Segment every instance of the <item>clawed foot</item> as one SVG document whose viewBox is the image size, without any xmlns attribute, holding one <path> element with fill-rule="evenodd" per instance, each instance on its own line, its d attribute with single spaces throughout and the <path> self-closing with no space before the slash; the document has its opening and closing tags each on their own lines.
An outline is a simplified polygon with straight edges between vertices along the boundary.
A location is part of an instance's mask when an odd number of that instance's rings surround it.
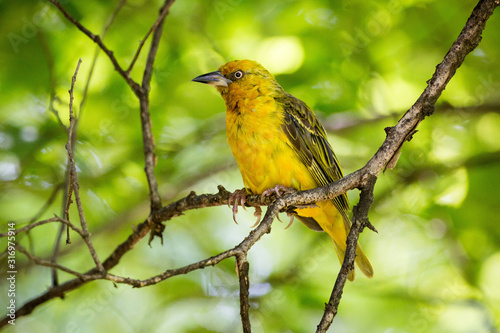
<svg viewBox="0 0 500 333">
<path fill-rule="evenodd" d="M 245 211 L 246 209 L 245 207 L 247 192 L 245 188 L 237 190 L 229 195 L 228 202 L 228 206 L 232 209 L 234 222 L 237 224 L 236 215 L 238 212 L 238 205 L 242 206 Z M 276 186 L 265 191 L 261 195 L 262 198 L 269 196 L 275 193 L 277 197 L 279 197 L 284 194 L 295 191 L 294 189 L 286 187 L 282 185 L 276 185 Z M 252 228 L 256 227 L 260 223 L 262 214 L 262 210 L 260 206 L 256 206 L 255 209 L 254 215 L 257 219 L 255 224 L 250 227 Z M 294 220 L 294 213 L 286 213 L 290 219 L 289 224 L 285 228 L 285 229 L 289 228 L 292 224 Z M 280 222 L 282 222 L 278 215 L 277 217 Z"/>
<path fill-rule="evenodd" d="M 232 209 L 233 215 L 233 219 L 236 224 L 238 224 L 237 220 L 236 219 L 236 215 L 238 212 L 238 205 L 242 206 L 244 210 L 246 210 L 245 206 L 247 193 L 246 189 L 242 188 L 244 189 L 237 190 L 229 195 L 228 204 L 228 206 Z M 262 210 L 260 206 L 256 206 L 254 215 L 255 216 L 257 217 L 256 223 L 252 226 L 252 228 L 258 225 L 261 219 L 262 214 Z"/>
<path fill-rule="evenodd" d="M 295 191 L 294 189 L 281 185 L 277 185 L 272 188 L 265 190 L 261 195 L 262 197 L 266 197 L 272 195 L 274 192 L 278 198 L 279 197 L 283 194 Z"/>
<path fill-rule="evenodd" d="M 284 185 L 277 185 L 267 190 L 262 193 L 261 197 L 263 198 L 272 195 L 274 192 L 276 195 L 276 197 L 280 197 L 281 195 L 295 191 L 295 189 L 283 186 Z M 294 220 L 294 214 L 292 213 L 287 213 L 287 215 L 290 219 L 290 220 L 289 224 L 284 229 L 288 229 L 292 224 Z M 278 221 L 282 222 L 278 215 L 277 214 Z"/>
<path fill-rule="evenodd" d="M 238 190 L 237 190 L 229 195 L 228 203 L 228 207 L 233 209 L 232 210 L 233 214 L 233 219 L 236 224 L 238 224 L 236 219 L 236 215 L 238 212 L 238 205 L 242 206 L 244 210 L 246 210 L 245 205 L 247 192 L 245 188 L 242 189 Z"/>
</svg>

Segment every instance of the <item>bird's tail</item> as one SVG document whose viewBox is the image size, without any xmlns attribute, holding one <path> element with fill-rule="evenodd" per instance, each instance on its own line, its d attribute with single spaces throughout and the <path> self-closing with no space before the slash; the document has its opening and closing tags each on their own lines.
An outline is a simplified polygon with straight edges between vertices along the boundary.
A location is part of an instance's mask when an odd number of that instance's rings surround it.
<svg viewBox="0 0 500 333">
<path fill-rule="evenodd" d="M 369 260 L 363 250 L 360 244 L 358 242 L 356 249 L 356 255 L 355 262 L 356 264 L 363 274 L 370 278 L 374 277 L 373 276 L 373 268 Z M 337 244 L 334 238 L 332 236 L 332 241 L 338 257 L 340 264 L 342 264 L 345 256 L 346 245 L 344 243 L 343 247 Z M 348 278 L 352 282 L 355 278 L 355 270 L 353 270 L 349 273 Z"/>
<path fill-rule="evenodd" d="M 335 207 L 331 201 L 317 202 L 317 208 L 311 208 L 301 209 L 298 213 L 302 216 L 301 220 L 312 229 L 315 230 L 321 229 L 328 233 L 332 240 L 340 263 L 342 264 L 345 256 L 347 235 L 349 234 L 351 224 L 349 220 L 346 221 Z M 373 269 L 371 264 L 359 243 L 357 245 L 355 262 L 363 274 L 370 278 L 373 277 Z M 353 282 L 355 275 L 354 269 L 352 270 L 347 278 Z M 309 223 L 313 221 L 316 223 Z"/>
</svg>

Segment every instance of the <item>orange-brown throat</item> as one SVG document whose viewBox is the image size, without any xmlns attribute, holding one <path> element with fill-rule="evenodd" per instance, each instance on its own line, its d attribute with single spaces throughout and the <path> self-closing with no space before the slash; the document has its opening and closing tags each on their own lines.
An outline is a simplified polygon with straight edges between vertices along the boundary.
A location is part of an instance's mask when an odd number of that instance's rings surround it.
<svg viewBox="0 0 500 333">
<path fill-rule="evenodd" d="M 240 109 L 248 111 L 254 111 L 258 107 L 260 103 L 269 104 L 269 98 L 273 98 L 278 96 L 284 94 L 284 90 L 275 79 L 273 75 L 269 73 L 266 69 L 256 62 L 248 60 L 236 61 L 227 63 L 219 68 L 221 74 L 232 82 L 226 86 L 217 86 L 218 90 L 225 101 L 228 112 L 241 112 Z"/>
</svg>

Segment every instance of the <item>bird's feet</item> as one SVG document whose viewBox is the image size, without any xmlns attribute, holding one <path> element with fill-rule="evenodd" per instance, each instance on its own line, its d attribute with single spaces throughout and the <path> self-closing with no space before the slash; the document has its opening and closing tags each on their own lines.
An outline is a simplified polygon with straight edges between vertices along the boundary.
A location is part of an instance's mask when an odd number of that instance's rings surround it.
<svg viewBox="0 0 500 333">
<path fill-rule="evenodd" d="M 238 190 L 237 190 L 233 193 L 230 194 L 228 200 L 228 206 L 232 209 L 233 213 L 233 219 L 236 224 L 238 224 L 236 219 L 236 215 L 238 212 L 238 205 L 242 206 L 245 211 L 246 209 L 245 207 L 247 192 L 245 188 L 242 189 Z M 256 224 L 252 225 L 252 228 L 258 225 L 261 219 L 262 211 L 261 207 L 256 205 L 254 214 L 257 218 Z"/>
<path fill-rule="evenodd" d="M 283 194 L 284 194 L 295 191 L 296 190 L 282 185 L 277 185 L 273 187 L 264 191 L 261 195 L 263 197 L 267 197 L 275 193 L 277 197 L 279 197 Z"/>
<path fill-rule="evenodd" d="M 277 185 L 272 188 L 265 190 L 261 195 L 262 198 L 267 197 L 273 194 L 274 192 L 276 195 L 276 197 L 280 197 L 281 195 L 295 191 L 295 189 L 283 186 L 284 185 Z M 294 214 L 292 213 L 287 213 L 287 215 L 290 219 L 290 220 L 289 224 L 285 227 L 285 229 L 289 228 L 292 224 L 294 220 Z M 257 223 L 254 225 L 257 225 L 260 220 L 260 215 L 259 215 Z M 278 215 L 277 214 L 278 221 L 282 222 Z"/>
<path fill-rule="evenodd" d="M 247 192 L 245 188 L 237 190 L 236 191 L 230 194 L 228 200 L 228 204 L 229 208 L 232 208 L 233 215 L 233 219 L 236 224 L 238 224 L 236 219 L 236 215 L 238 212 L 238 205 L 242 206 L 244 210 L 246 210 L 245 205 Z"/>
</svg>

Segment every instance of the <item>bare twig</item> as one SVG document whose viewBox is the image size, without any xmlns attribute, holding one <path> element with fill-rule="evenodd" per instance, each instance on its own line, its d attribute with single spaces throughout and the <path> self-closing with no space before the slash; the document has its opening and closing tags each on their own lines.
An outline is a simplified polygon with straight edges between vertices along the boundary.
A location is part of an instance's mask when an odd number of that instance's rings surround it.
<svg viewBox="0 0 500 333">
<path fill-rule="evenodd" d="M 66 145 L 66 148 L 68 152 L 68 165 L 70 169 L 70 175 L 71 185 L 69 191 L 73 190 L 74 193 L 83 233 L 84 233 L 83 238 L 99 271 L 105 271 L 98 257 L 94 247 L 90 239 L 90 233 L 89 235 L 87 224 L 84 213 L 79 192 L 79 184 L 75 161 L 72 148 L 73 137 L 73 133 L 75 122 L 75 118 L 73 112 L 73 101 L 74 97 L 73 94 L 74 86 L 80 65 L 82 61 L 79 59 L 75 72 L 72 78 L 71 85 L 69 92 L 70 97 L 69 106 L 69 115 L 70 123 L 68 131 L 68 141 Z M 70 194 L 68 194 L 69 198 L 68 205 L 70 204 L 71 198 Z"/>
<path fill-rule="evenodd" d="M 97 44 L 91 64 L 83 92 L 79 110 L 79 116 L 75 120 L 73 132 L 74 139 L 72 141 L 72 145 L 71 147 L 74 152 L 75 149 L 76 137 L 79 121 L 83 114 L 83 109 L 86 99 L 91 79 L 97 60 L 100 48 Z M 71 202 L 71 196 L 73 191 L 72 187 L 71 174 L 68 162 L 66 169 L 64 188 L 63 207 L 63 217 L 69 220 L 69 209 Z M 125 4 L 127 0 L 121 0 L 111 15 L 107 20 L 101 32 L 102 39 L 106 35 L 107 31 L 122 8 Z M 57 235 L 51 261 L 56 262 L 59 252 L 62 235 L 64 231 L 64 225 L 61 225 Z M 61 123 L 59 115 L 53 106 L 53 101 L 55 97 L 55 87 L 51 87 L 51 96 L 50 107 L 52 111 L 58 118 Z M 57 269 L 52 269 L 52 281 L 54 286 L 58 284 Z M 68 243 L 70 239 L 69 229 L 65 228 L 67 232 L 66 237 L 66 242 Z M 47 54 L 51 55 L 47 45 Z M 67 127 L 63 125 L 67 132 L 68 131 Z M 49 63 L 49 69 L 52 69 Z"/>
<path fill-rule="evenodd" d="M 33 255 L 23 247 L 21 245 L 17 244 L 16 245 L 16 250 L 17 250 L 26 255 L 30 260 L 34 262 L 38 265 L 55 268 L 56 269 L 60 270 L 78 277 L 80 279 L 85 279 L 84 274 L 77 272 L 59 264 L 49 261 L 43 259 Z"/>
<path fill-rule="evenodd" d="M 154 173 L 154 169 L 157 159 L 155 152 L 154 153 L 155 145 L 154 138 L 152 132 L 152 125 L 149 110 L 149 97 L 150 83 L 153 72 L 153 67 L 162 33 L 163 23 L 168 11 L 174 0 L 166 0 L 160 11 L 159 17 L 154 25 L 155 27 L 150 48 L 147 59 L 144 71 L 142 83 L 143 93 L 139 96 L 140 102 L 140 110 L 143 140 L 143 144 L 145 159 L 145 171 L 149 186 L 149 193 L 151 204 L 151 212 L 160 209 L 162 204 L 158 189 L 158 185 Z M 152 237 L 162 235 L 163 228 L 153 228 Z"/>
<path fill-rule="evenodd" d="M 91 63 L 87 78 L 82 95 L 82 98 L 80 103 L 78 119 L 81 119 L 83 109 L 89 89 L 90 83 L 101 48 L 98 44 L 95 49 L 94 55 Z M 105 23 L 101 31 L 101 39 L 104 39 L 105 35 L 117 16 L 120 11 L 123 7 L 126 4 L 127 0 L 121 0 L 116 6 L 112 14 L 108 18 Z M 78 127 L 78 120 L 76 125 Z"/>
<path fill-rule="evenodd" d="M 481 0 L 475 8 L 457 39 L 453 44 L 441 63 L 437 66 L 436 70 L 424 91 L 417 101 L 407 112 L 394 127 L 386 129 L 387 138 L 374 156 L 361 170 L 365 170 L 365 175 L 360 182 L 361 193 L 359 204 L 355 207 L 353 223 L 347 241 L 347 246 L 345 258 L 337 279 L 330 299 L 316 332 L 326 332 L 336 314 L 349 269 L 354 268 L 355 250 L 359 234 L 366 225 L 370 225 L 367 217 L 369 209 L 373 201 L 373 189 L 376 181 L 376 177 L 388 164 L 392 162 L 394 157 L 400 150 L 405 140 L 410 140 L 418 125 L 426 116 L 430 116 L 434 111 L 435 103 L 448 83 L 462 63 L 467 55 L 475 49 L 479 43 L 487 20 L 492 14 L 495 8 L 500 5 L 500 1 L 490 0 Z"/>
<path fill-rule="evenodd" d="M 16 312 L 16 317 L 18 317 L 30 314 L 36 307 L 54 298 L 61 297 L 66 293 L 77 288 L 90 281 L 97 279 L 106 279 L 120 283 L 124 283 L 139 287 L 155 284 L 172 276 L 189 273 L 191 271 L 215 265 L 221 261 L 239 253 L 246 253 L 252 245 L 256 243 L 265 233 L 269 233 L 272 221 L 281 208 L 285 207 L 285 203 L 282 198 L 269 207 L 260 225 L 255 229 L 251 231 L 248 237 L 235 248 L 208 259 L 174 270 L 166 271 L 162 274 L 144 281 L 125 278 L 115 277 L 110 274 L 103 274 L 98 272 L 96 268 L 84 273 L 85 279 L 73 279 L 52 288 L 18 308 Z M 145 221 L 137 226 L 132 234 L 121 244 L 113 252 L 103 263 L 104 268 L 109 271 L 112 267 L 116 266 L 124 254 L 131 250 L 140 240 L 146 236 L 151 229 L 154 217 L 150 217 Z M 225 191 L 219 191 L 218 206 L 223 205 L 227 205 L 229 192 Z M 6 317 L 0 321 L 0 327 L 5 326 L 10 318 Z M 251 200 L 253 204 L 257 204 L 259 200 L 252 195 Z M 185 206 L 179 209 L 187 210 L 191 208 Z"/>
<path fill-rule="evenodd" d="M 281 208 L 285 206 L 284 202 L 278 200 L 269 207 L 263 220 L 256 229 L 252 230 L 246 238 L 242 242 L 232 249 L 225 251 L 217 255 L 200 261 L 180 268 L 167 270 L 160 274 L 145 280 L 138 280 L 130 278 L 125 278 L 114 276 L 108 274 L 106 278 L 117 283 L 122 283 L 132 285 L 133 287 L 140 288 L 156 284 L 169 278 L 176 275 L 185 274 L 198 269 L 202 269 L 209 266 L 213 266 L 233 256 L 244 256 L 253 245 L 265 234 L 270 232 L 273 220 Z"/>
<path fill-rule="evenodd" d="M 170 0 L 172 1 L 167 1 L 164 5 L 160 10 L 160 15 L 142 40 L 140 41 L 139 46 L 129 66 L 126 71 L 129 75 L 134 66 L 139 56 L 142 49 L 142 48 L 152 32 L 157 30 L 160 25 L 161 25 L 165 18 L 168 13 L 171 6 L 175 0 Z"/>
<path fill-rule="evenodd" d="M 42 225 L 55 222 L 60 222 L 67 226 L 76 232 L 81 236 L 83 237 L 83 232 L 67 220 L 56 216 L 55 217 L 48 219 L 36 222 L 37 223 L 32 223 L 24 227 L 14 230 L 14 235 L 16 235 L 20 233 L 25 232 Z M 0 234 L 0 238 L 2 237 L 6 237 L 10 234 L 6 232 L 7 233 L 2 233 Z"/>
</svg>

